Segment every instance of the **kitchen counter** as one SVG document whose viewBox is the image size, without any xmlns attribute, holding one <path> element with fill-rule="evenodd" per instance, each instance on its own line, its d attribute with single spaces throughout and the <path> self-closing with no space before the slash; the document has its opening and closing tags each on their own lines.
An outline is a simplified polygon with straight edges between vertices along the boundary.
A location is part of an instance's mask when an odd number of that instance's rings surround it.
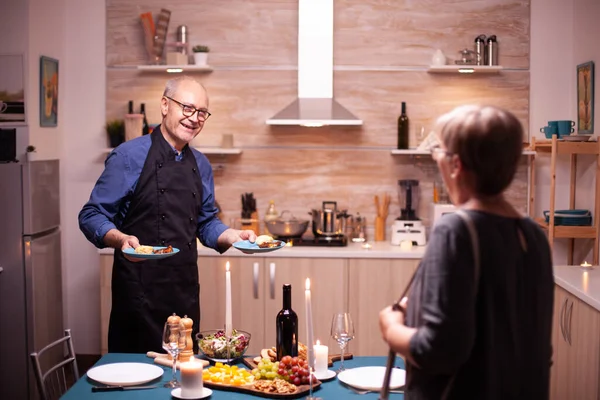
<svg viewBox="0 0 600 400">
<path fill-rule="evenodd" d="M 251 255 L 245 254 L 232 247 L 227 251 L 221 255 L 212 249 L 201 246 L 198 247 L 198 257 L 206 256 L 239 257 L 291 258 L 354 258 L 358 259 L 367 258 L 383 258 L 387 259 L 391 258 L 406 259 L 421 259 L 425 251 L 426 246 L 414 246 L 409 250 L 402 250 L 399 246 L 395 246 L 387 242 L 369 242 L 370 248 L 365 248 L 362 243 L 350 243 L 346 246 L 336 247 L 316 247 L 310 246 L 288 247 L 275 251 Z M 107 248 L 99 250 L 99 254 L 113 254 L 113 248 Z"/>
<path fill-rule="evenodd" d="M 593 268 L 585 268 L 578 266 L 554 266 L 554 273 L 555 283 L 595 309 L 600 311 L 600 269 L 597 265 Z"/>
</svg>

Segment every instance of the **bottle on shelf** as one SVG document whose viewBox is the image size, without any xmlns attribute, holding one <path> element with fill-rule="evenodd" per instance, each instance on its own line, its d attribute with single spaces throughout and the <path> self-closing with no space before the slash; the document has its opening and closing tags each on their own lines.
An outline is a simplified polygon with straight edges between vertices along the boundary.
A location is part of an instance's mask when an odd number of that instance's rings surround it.
<svg viewBox="0 0 600 400">
<path fill-rule="evenodd" d="M 402 102 L 401 114 L 398 118 L 398 144 L 397 149 L 408 149 L 409 141 L 409 119 L 406 113 L 406 102 Z"/>
<path fill-rule="evenodd" d="M 287 355 L 295 358 L 298 354 L 298 321 L 297 314 L 292 310 L 291 303 L 291 284 L 283 284 L 283 307 L 276 317 L 276 346 L 277 360 L 281 360 L 281 358 Z"/>
<path fill-rule="evenodd" d="M 128 114 L 132 114 L 134 113 L 133 110 L 133 102 L 131 99 L 128 103 Z"/>
<path fill-rule="evenodd" d="M 141 113 L 143 116 L 142 134 L 145 135 L 149 134 L 150 132 L 150 127 L 148 123 L 145 111 L 145 104 L 143 103 L 141 103 L 140 108 Z"/>
</svg>

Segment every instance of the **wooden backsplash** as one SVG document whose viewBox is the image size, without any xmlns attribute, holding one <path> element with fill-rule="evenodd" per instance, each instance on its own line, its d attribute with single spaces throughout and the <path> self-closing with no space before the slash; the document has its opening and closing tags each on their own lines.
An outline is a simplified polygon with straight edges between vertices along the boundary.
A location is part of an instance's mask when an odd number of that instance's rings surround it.
<svg viewBox="0 0 600 400">
<path fill-rule="evenodd" d="M 367 216 L 371 230 L 375 214 L 374 194 L 392 194 L 388 225 L 399 213 L 397 180 L 405 178 L 419 179 L 421 183 L 420 216 L 428 223 L 433 180 L 437 177 L 436 165 L 426 157 L 392 156 L 389 151 L 396 146 L 396 122 L 402 101 L 406 101 L 410 121 L 411 147 L 422 141 L 421 129 L 428 133 L 439 115 L 463 103 L 487 103 L 507 108 L 517 115 L 527 131 L 529 120 L 529 46 L 530 2 L 514 0 L 467 1 L 445 0 L 335 0 L 334 23 L 334 94 L 336 99 L 364 121 L 364 126 L 355 128 L 330 127 L 316 128 L 266 126 L 265 121 L 286 106 L 297 96 L 297 0 L 264 0 L 258 1 L 107 0 L 107 119 L 120 118 L 127 110 L 127 102 L 145 103 L 150 124 L 160 121 L 159 102 L 168 74 L 146 73 L 116 67 L 149 63 L 144 49 L 139 14 L 150 10 L 155 15 L 163 8 L 171 10 L 169 40 L 174 40 L 177 25 L 188 25 L 190 44 L 204 44 L 210 47 L 209 64 L 216 69 L 210 73 L 194 73 L 208 89 L 212 116 L 193 143 L 198 146 L 218 146 L 222 134 L 234 134 L 234 146 L 244 150 L 240 156 L 208 156 L 214 165 L 225 166 L 215 176 L 217 199 L 224 211 L 226 223 L 239 216 L 241 192 L 255 192 L 259 214 L 263 214 L 271 198 L 279 210 L 288 209 L 301 218 L 312 208 L 320 208 L 322 200 L 338 201 L 338 207 Z M 506 69 L 497 75 L 430 74 L 426 70 L 435 49 L 442 49 L 452 63 L 461 48 L 472 48 L 474 38 L 480 33 L 498 36 L 500 64 Z M 527 170 L 525 157 L 510 191 L 510 198 L 521 211 L 527 208 Z"/>
</svg>

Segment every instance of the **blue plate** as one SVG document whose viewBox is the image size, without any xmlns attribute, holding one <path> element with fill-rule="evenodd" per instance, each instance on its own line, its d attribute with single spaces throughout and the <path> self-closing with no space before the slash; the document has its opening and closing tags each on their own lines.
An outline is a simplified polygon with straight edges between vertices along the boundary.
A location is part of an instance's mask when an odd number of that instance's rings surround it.
<svg viewBox="0 0 600 400">
<path fill-rule="evenodd" d="M 285 241 L 280 241 L 280 245 L 276 247 L 264 248 L 260 248 L 256 243 L 252 243 L 247 240 L 243 240 L 245 241 L 234 242 L 232 246 L 246 254 L 263 253 L 275 251 L 285 247 L 286 243 Z"/>
<path fill-rule="evenodd" d="M 174 247 L 172 253 L 154 254 L 139 254 L 134 252 L 136 251 L 132 248 L 128 248 L 123 251 L 123 253 L 131 257 L 142 259 L 160 259 L 169 257 L 177 254 L 180 250 Z M 153 249 L 156 250 L 165 249 L 167 246 L 154 246 Z"/>
</svg>

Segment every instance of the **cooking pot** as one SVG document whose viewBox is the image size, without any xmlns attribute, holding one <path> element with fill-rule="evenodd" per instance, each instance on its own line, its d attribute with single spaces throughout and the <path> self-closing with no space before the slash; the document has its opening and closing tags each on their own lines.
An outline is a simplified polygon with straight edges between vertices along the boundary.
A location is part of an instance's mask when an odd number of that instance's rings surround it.
<svg viewBox="0 0 600 400">
<path fill-rule="evenodd" d="M 292 238 L 301 237 L 307 229 L 309 221 L 296 219 L 287 209 L 281 213 L 279 217 L 273 220 L 265 221 L 265 225 L 270 234 L 278 238 L 281 237 L 287 237 Z M 289 217 L 284 217 L 285 213 L 289 213 Z"/>
<path fill-rule="evenodd" d="M 315 236 L 334 236 L 342 234 L 341 223 L 337 209 L 337 202 L 327 201 L 322 202 L 322 209 L 320 210 L 313 209 L 310 213 L 312 216 L 312 231 Z"/>
</svg>

